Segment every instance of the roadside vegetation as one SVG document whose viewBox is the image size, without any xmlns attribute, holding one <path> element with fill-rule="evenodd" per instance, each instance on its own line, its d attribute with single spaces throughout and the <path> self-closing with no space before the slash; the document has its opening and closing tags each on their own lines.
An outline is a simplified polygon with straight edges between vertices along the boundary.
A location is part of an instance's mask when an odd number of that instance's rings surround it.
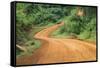
<svg viewBox="0 0 100 68">
<path fill-rule="evenodd" d="M 17 47 L 16 51 L 16 55 L 19 56 L 32 54 L 33 52 L 41 46 L 41 42 L 38 40 L 34 38 L 34 35 L 38 32 L 45 28 L 47 28 L 53 25 L 59 24 L 60 22 L 64 22 L 64 26 L 62 26 L 56 30 L 56 31 L 51 34 L 51 37 L 60 38 L 72 38 L 84 40 L 88 40 L 91 41 L 96 42 L 96 14 L 97 10 L 96 12 L 96 7 L 86 7 L 72 6 L 56 5 L 52 5 L 44 4 L 46 5 L 40 4 L 31 4 L 21 3 L 17 3 L 16 8 L 16 20 L 17 18 L 16 27 L 16 47 Z"/>
</svg>

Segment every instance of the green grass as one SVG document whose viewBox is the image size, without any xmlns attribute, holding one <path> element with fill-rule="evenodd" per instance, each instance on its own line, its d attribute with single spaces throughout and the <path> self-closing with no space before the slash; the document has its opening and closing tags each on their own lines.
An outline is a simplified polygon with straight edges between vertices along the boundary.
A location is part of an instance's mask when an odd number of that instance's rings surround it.
<svg viewBox="0 0 100 68">
<path fill-rule="evenodd" d="M 16 54 L 17 56 L 30 55 L 36 51 L 41 45 L 41 44 L 40 40 L 35 39 L 34 36 L 36 33 L 40 31 L 53 25 L 55 24 L 53 23 L 51 23 L 45 26 L 36 26 L 31 29 L 27 36 L 28 36 L 29 39 L 23 44 L 27 50 L 27 52 L 22 52 L 17 49 L 16 50 Z"/>
<path fill-rule="evenodd" d="M 71 36 L 76 36 L 76 39 L 80 39 L 85 40 L 94 41 L 95 43 L 96 39 L 96 35 L 95 30 L 96 32 L 95 26 L 96 28 L 95 23 L 95 19 L 94 18 L 90 20 L 90 23 L 88 20 L 88 24 L 84 25 L 84 26 L 82 25 L 81 26 L 77 24 L 78 22 L 82 24 L 82 23 L 84 24 L 84 22 L 87 23 L 86 21 L 83 22 L 79 22 L 78 18 L 77 21 L 75 18 L 75 20 L 71 18 L 73 17 L 69 16 L 67 17 L 65 17 L 59 21 L 61 21 L 62 20 L 65 24 L 64 25 L 60 27 L 51 34 L 51 37 L 60 38 L 69 38 Z M 80 28 L 82 30 L 79 31 Z M 84 18 L 83 19 L 84 21 Z M 77 26 L 77 27 L 76 28 L 76 26 Z M 81 28 L 81 27 L 82 27 L 83 28 Z M 84 27 L 85 27 L 85 28 L 84 29 Z M 92 30 L 92 31 L 91 32 L 91 30 Z M 93 31 L 94 31 L 94 32 L 93 33 Z"/>
</svg>

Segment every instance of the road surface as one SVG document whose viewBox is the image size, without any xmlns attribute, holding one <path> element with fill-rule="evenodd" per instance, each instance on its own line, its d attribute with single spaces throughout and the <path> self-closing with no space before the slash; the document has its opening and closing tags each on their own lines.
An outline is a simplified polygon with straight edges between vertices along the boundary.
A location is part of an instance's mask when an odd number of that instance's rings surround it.
<svg viewBox="0 0 100 68">
<path fill-rule="evenodd" d="M 41 41 L 42 42 L 41 47 L 34 52 L 33 55 L 29 56 L 26 56 L 18 57 L 16 61 L 16 64 L 19 65 L 35 64 L 42 64 L 55 63 L 68 62 L 89 61 L 95 61 L 96 59 L 96 44 L 95 44 L 88 42 L 83 41 L 75 39 L 62 39 L 54 38 L 50 37 L 50 34 L 54 31 L 61 26 L 65 25 L 64 24 L 62 21 L 60 24 L 57 24 L 50 27 L 42 30 L 34 35 L 34 39 L 35 38 Z"/>
</svg>

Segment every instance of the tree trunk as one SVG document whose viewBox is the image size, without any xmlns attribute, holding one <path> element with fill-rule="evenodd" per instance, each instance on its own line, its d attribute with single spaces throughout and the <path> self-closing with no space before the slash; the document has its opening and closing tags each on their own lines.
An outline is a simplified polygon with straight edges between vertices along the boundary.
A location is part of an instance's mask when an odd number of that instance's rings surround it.
<svg viewBox="0 0 100 68">
<path fill-rule="evenodd" d="M 21 51 L 26 52 L 28 50 L 26 48 L 21 46 L 17 44 L 16 47 Z"/>
</svg>

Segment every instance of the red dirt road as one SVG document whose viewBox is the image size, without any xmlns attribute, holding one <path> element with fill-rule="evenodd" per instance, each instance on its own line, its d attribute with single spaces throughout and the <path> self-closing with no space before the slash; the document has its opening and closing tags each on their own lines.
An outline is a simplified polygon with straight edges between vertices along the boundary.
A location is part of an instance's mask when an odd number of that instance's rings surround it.
<svg viewBox="0 0 100 68">
<path fill-rule="evenodd" d="M 39 39 L 42 43 L 41 47 L 35 51 L 36 52 L 32 54 L 34 55 L 29 56 L 25 56 L 19 57 L 17 58 L 16 63 L 18 65 L 33 64 L 41 64 L 54 63 L 69 62 L 85 61 L 95 61 L 96 59 L 96 44 L 90 43 L 83 41 L 75 39 L 62 39 L 58 38 L 60 39 L 52 38 L 50 37 L 50 33 L 51 33 L 58 28 L 63 25 L 64 25 L 63 21 L 62 23 L 52 26 L 41 31 L 37 33 L 34 37 L 34 38 Z"/>
</svg>

